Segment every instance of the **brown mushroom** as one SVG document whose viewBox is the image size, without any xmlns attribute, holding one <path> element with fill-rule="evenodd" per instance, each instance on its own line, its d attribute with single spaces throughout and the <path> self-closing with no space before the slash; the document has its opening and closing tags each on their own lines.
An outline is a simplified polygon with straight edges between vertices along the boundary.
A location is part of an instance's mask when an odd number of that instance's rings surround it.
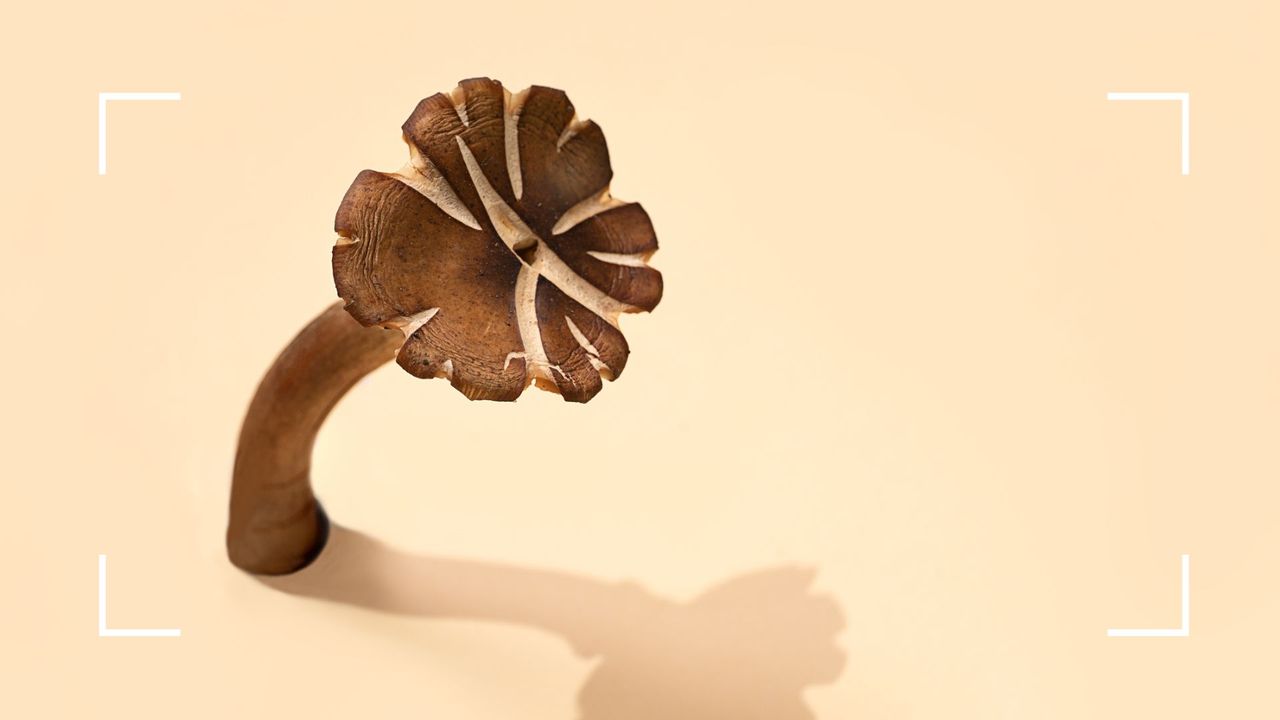
<svg viewBox="0 0 1280 720">
<path fill-rule="evenodd" d="M 619 314 L 652 310 L 662 296 L 662 276 L 646 263 L 658 246 L 649 217 L 639 205 L 615 200 L 608 191 L 612 174 L 604 137 L 596 123 L 578 120 L 565 93 L 538 85 L 512 95 L 497 80 L 467 79 L 449 94 L 436 94 L 420 102 L 402 128 L 411 159 L 397 172 L 361 171 L 340 204 L 334 225 L 339 237 L 333 252 L 334 280 L 342 300 L 318 316 L 286 347 L 263 379 L 245 417 L 234 469 L 227 546 L 233 564 L 256 574 L 285 574 L 305 567 L 325 545 L 328 522 L 310 487 L 309 468 L 313 439 L 331 408 L 356 381 L 394 357 L 411 375 L 446 378 L 469 399 L 515 400 L 531 382 L 574 402 L 586 402 L 622 372 L 630 349 L 618 328 Z"/>
</svg>

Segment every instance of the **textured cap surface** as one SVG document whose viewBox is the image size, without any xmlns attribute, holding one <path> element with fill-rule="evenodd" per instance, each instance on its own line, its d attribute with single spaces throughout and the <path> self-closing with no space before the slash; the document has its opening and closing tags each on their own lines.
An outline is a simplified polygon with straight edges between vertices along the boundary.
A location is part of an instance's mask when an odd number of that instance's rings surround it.
<svg viewBox="0 0 1280 720">
<path fill-rule="evenodd" d="M 334 226 L 340 237 L 333 251 L 334 282 L 350 313 L 362 324 L 400 327 L 408 336 L 397 357 L 399 364 L 417 377 L 447 377 L 470 399 L 513 400 L 532 382 L 572 401 L 586 402 L 624 369 L 629 349 L 618 327 L 619 313 L 653 310 L 662 295 L 662 275 L 646 264 L 658 244 L 649 218 L 639 204 L 618 201 L 608 194 L 612 172 L 603 133 L 594 122 L 578 120 L 564 92 L 536 86 L 513 95 L 492 79 L 466 79 L 451 93 L 423 99 L 402 127 L 411 160 L 395 173 L 366 170 L 358 175 L 340 205 Z"/>
</svg>

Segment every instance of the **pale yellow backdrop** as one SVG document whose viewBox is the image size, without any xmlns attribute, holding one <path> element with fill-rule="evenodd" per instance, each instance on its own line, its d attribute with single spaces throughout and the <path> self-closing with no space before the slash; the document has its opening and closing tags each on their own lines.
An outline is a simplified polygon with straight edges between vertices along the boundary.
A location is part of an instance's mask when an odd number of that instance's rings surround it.
<svg viewBox="0 0 1280 720">
<path fill-rule="evenodd" d="M 435 718 L 505 720 L 972 718 L 1278 718 L 1275 669 L 1280 627 L 1279 491 L 1280 353 L 1276 193 L 1280 188 L 1280 15 L 1270 2 L 693 3 L 24 3 L 5 12 L 0 193 L 4 201 L 2 622 L 0 716 L 15 718 Z M 625 375 L 586 407 L 531 393 L 516 405 L 470 404 L 441 381 L 417 381 L 392 365 L 372 375 L 339 406 L 317 442 L 316 486 L 335 520 L 378 541 L 339 534 L 375 582 L 333 602 L 278 591 L 232 569 L 221 544 L 237 426 L 258 378 L 291 335 L 334 297 L 328 262 L 335 206 L 360 168 L 396 169 L 406 158 L 398 127 L 419 99 L 475 75 L 561 87 L 609 136 L 617 196 L 643 201 L 659 232 L 667 295 L 654 314 L 623 321 L 633 353 Z M 1192 555 L 1190 638 L 1107 638 L 1107 627 L 1176 627 L 1180 553 Z M 1191 175 L 1179 174 L 1177 103 L 1107 102 L 1110 90 L 1191 93 Z M 119 627 L 181 627 L 177 640 L 97 637 L 97 555 L 109 556 L 109 624 Z M 97 175 L 97 92 L 178 91 L 181 101 L 111 104 L 107 176 Z"/>
</svg>

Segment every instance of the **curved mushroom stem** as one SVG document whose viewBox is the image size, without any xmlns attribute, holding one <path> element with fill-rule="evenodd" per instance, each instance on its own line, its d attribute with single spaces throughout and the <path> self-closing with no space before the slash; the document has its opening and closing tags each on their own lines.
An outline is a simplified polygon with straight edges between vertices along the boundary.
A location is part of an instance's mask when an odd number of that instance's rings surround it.
<svg viewBox="0 0 1280 720">
<path fill-rule="evenodd" d="M 318 556 L 328 537 L 328 520 L 313 493 L 309 476 L 311 452 L 316 434 L 332 407 L 359 379 L 394 358 L 405 337 L 399 330 L 360 326 L 338 302 L 327 309 L 302 330 L 281 353 L 263 379 L 249 407 L 241 431 L 234 468 L 226 544 L 231 563 L 252 574 L 271 575 L 289 574 L 306 566 Z"/>
</svg>

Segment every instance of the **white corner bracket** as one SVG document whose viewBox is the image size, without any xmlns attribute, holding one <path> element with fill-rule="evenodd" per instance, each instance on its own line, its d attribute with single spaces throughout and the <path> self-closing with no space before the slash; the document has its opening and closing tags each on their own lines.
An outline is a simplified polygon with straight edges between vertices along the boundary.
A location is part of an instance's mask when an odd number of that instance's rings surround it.
<svg viewBox="0 0 1280 720">
<path fill-rule="evenodd" d="M 1106 94 L 1108 100 L 1119 101 L 1179 101 L 1181 106 L 1181 175 L 1189 175 L 1189 110 L 1190 100 L 1188 92 L 1110 92 Z"/>
<path fill-rule="evenodd" d="M 107 627 L 106 608 L 106 555 L 100 554 L 98 558 L 98 637 L 181 637 L 181 630 L 176 628 L 155 628 L 117 629 Z"/>
<path fill-rule="evenodd" d="M 1190 609 L 1189 572 L 1190 556 L 1184 553 L 1181 557 L 1181 625 L 1177 628 L 1147 629 L 1107 629 L 1107 637 L 1190 637 Z"/>
<path fill-rule="evenodd" d="M 181 99 L 180 93 L 176 92 L 99 92 L 98 97 L 98 175 L 105 175 L 107 170 L 106 159 L 106 111 L 108 101 L 119 100 L 134 100 L 138 101 L 147 100 L 176 101 Z"/>
</svg>

